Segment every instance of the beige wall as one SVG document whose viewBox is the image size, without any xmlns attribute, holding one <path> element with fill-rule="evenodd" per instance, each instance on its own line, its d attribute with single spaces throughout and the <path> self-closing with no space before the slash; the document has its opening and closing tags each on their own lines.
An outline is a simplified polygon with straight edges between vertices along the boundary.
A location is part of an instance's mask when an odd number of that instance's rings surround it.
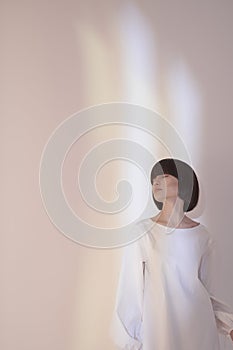
<svg viewBox="0 0 233 350">
<path fill-rule="evenodd" d="M 44 146 L 52 132 L 58 124 L 79 110 L 93 105 L 113 101 L 126 101 L 155 109 L 173 123 L 185 141 L 202 182 L 205 193 L 205 211 L 196 211 L 192 217 L 200 216 L 202 220 L 214 233 L 218 242 L 220 263 L 218 267 L 220 296 L 233 306 L 232 262 L 232 202 L 233 192 L 232 181 L 233 165 L 232 161 L 233 61 L 233 48 L 232 43 L 233 27 L 232 16 L 233 6 L 231 1 L 139 1 L 72 1 L 9 1 L 1 3 L 1 83 L 2 87 L 1 140 L 1 202 L 2 224 L 0 264 L 1 276 L 0 299 L 0 349 L 5 350 L 109 350 L 114 348 L 107 334 L 119 269 L 121 250 L 97 250 L 78 245 L 61 234 L 48 218 L 41 201 L 38 178 L 40 157 Z"/>
</svg>

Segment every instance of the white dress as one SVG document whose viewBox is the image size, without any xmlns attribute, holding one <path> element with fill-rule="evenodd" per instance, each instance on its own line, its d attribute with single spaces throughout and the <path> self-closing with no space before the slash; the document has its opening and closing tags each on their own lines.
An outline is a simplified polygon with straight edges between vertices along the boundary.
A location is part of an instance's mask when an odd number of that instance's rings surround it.
<svg viewBox="0 0 233 350">
<path fill-rule="evenodd" d="M 124 247 L 115 306 L 110 328 L 110 335 L 114 342 L 120 349 L 131 350 L 220 350 L 219 336 L 218 332 L 230 337 L 229 333 L 233 328 L 233 312 L 230 306 L 216 298 L 213 281 L 212 260 L 214 256 L 215 241 L 204 225 L 200 224 L 190 228 L 177 228 L 172 230 L 149 219 L 144 219 L 135 226 L 144 234 L 137 240 Z"/>
</svg>

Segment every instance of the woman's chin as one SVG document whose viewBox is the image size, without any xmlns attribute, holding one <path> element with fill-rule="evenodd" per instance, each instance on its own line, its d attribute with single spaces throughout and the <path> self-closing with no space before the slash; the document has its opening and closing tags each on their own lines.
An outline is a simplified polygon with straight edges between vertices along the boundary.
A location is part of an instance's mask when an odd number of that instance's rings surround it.
<svg viewBox="0 0 233 350">
<path fill-rule="evenodd" d="M 155 200 L 159 202 L 163 202 L 164 201 L 164 197 L 156 195 L 154 195 Z"/>
</svg>

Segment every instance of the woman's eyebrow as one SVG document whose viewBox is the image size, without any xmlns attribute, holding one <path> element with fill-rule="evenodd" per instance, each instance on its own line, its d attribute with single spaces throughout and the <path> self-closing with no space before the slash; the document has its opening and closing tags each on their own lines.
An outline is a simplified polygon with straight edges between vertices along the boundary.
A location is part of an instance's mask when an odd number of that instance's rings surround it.
<svg viewBox="0 0 233 350">
<path fill-rule="evenodd" d="M 163 176 L 168 176 L 170 174 L 165 174 L 161 175 L 157 175 L 153 180 L 153 182 L 156 181 L 156 178 L 165 177 Z"/>
<path fill-rule="evenodd" d="M 169 175 L 170 174 L 161 174 L 159 175 L 155 176 L 157 177 L 161 177 Z"/>
</svg>

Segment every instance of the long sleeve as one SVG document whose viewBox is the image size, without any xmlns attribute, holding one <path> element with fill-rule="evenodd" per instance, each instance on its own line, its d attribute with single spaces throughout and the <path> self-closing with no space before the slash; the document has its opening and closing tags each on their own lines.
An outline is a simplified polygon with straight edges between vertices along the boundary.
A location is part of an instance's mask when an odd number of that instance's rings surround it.
<svg viewBox="0 0 233 350">
<path fill-rule="evenodd" d="M 116 345 L 125 350 L 138 350 L 142 349 L 142 338 L 141 329 L 142 323 L 143 303 L 144 281 L 144 263 L 139 239 L 123 248 L 123 253 L 119 278 L 116 296 L 116 299 L 113 316 L 111 327 L 111 335 Z"/>
<path fill-rule="evenodd" d="M 216 250 L 216 246 L 215 239 L 210 235 L 207 247 L 204 254 L 203 254 L 199 268 L 199 278 L 209 293 L 212 304 L 218 331 L 222 334 L 229 336 L 230 332 L 233 328 L 233 309 L 227 304 L 220 300 L 216 298 L 215 294 L 215 290 L 217 290 L 215 275 L 213 269 L 213 265 L 215 258 Z"/>
</svg>

